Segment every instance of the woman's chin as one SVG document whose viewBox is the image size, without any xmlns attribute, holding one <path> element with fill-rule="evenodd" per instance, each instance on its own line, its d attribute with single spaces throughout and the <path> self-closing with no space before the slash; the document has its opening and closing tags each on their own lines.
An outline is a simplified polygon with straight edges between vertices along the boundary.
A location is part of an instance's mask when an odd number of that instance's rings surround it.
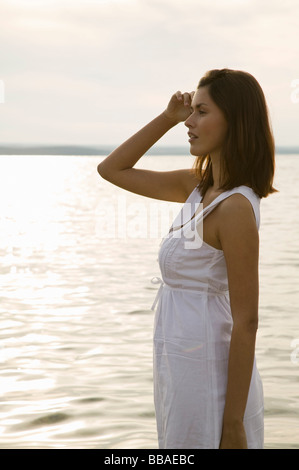
<svg viewBox="0 0 299 470">
<path fill-rule="evenodd" d="M 197 151 L 199 150 L 196 150 L 195 146 L 190 145 L 190 154 L 194 156 L 198 156 L 201 154 Z"/>
</svg>

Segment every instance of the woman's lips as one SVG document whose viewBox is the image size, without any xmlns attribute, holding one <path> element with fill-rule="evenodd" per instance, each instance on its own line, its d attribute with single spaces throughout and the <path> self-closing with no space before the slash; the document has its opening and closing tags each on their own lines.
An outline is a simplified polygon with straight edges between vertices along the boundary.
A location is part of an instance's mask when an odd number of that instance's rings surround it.
<svg viewBox="0 0 299 470">
<path fill-rule="evenodd" d="M 190 143 L 197 139 L 199 137 L 194 134 L 190 132 L 188 132 L 189 140 L 188 140 Z"/>
</svg>

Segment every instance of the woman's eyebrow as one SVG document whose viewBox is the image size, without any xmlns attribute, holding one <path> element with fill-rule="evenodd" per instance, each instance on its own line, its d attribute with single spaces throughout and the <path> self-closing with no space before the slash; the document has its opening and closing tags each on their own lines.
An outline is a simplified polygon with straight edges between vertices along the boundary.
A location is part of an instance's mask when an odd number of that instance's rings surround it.
<svg viewBox="0 0 299 470">
<path fill-rule="evenodd" d="M 195 108 L 198 109 L 203 105 L 208 106 L 206 103 L 200 103 L 196 105 Z M 192 107 L 191 105 L 191 109 L 195 109 Z"/>
</svg>

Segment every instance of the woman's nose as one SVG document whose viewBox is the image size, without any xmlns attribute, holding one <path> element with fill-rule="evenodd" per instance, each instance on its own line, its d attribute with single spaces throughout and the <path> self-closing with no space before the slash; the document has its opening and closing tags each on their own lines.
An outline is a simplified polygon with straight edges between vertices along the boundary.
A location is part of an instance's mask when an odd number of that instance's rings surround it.
<svg viewBox="0 0 299 470">
<path fill-rule="evenodd" d="M 187 128 L 192 127 L 192 118 L 191 120 L 192 115 L 192 113 L 186 120 L 184 123 Z"/>
</svg>

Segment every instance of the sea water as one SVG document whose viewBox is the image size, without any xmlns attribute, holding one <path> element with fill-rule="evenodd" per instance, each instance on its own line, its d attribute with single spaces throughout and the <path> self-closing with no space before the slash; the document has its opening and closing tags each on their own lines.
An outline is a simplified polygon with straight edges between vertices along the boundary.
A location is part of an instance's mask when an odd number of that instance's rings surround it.
<svg viewBox="0 0 299 470">
<path fill-rule="evenodd" d="M 77 448 L 128 449 L 157 448 L 157 441 L 152 388 L 152 340 L 153 314 L 151 307 L 158 288 L 150 282 L 153 277 L 159 275 L 157 257 L 160 241 L 181 205 L 156 201 L 127 192 L 110 184 L 99 177 L 95 168 L 103 157 L 57 156 L 0 156 L 0 249 L 1 253 L 0 352 L 0 448 Z M 276 187 L 280 191 L 261 201 L 260 254 L 260 304 L 256 354 L 258 367 L 264 384 L 265 406 L 265 448 L 299 448 L 299 322 L 298 318 L 299 284 L 299 155 L 277 155 Z M 144 156 L 137 166 L 150 169 L 167 170 L 192 166 L 191 156 Z"/>
</svg>

